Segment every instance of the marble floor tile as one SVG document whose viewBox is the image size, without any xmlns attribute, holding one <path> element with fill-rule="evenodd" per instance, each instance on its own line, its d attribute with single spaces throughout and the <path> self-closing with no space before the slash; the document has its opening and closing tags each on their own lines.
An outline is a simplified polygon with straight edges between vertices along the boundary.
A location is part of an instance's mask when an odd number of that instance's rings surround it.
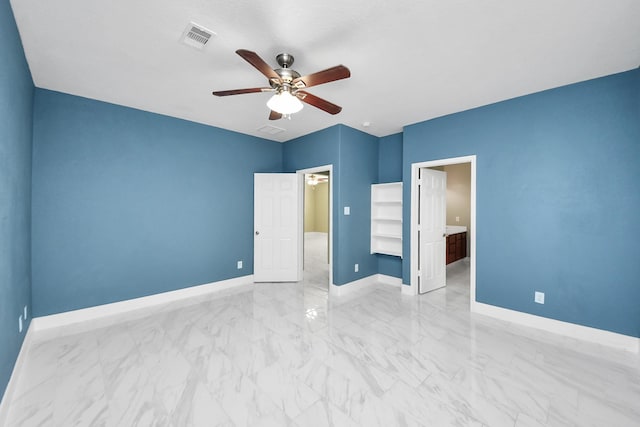
<svg viewBox="0 0 640 427">
<path fill-rule="evenodd" d="M 330 403 L 325 400 L 319 400 L 294 420 L 296 426 L 303 427 L 313 426 L 322 427 L 356 427 L 359 425 L 345 414 Z"/>
<path fill-rule="evenodd" d="M 487 427 L 595 426 L 640 427 L 640 356 L 469 313 L 469 264 L 463 260 L 447 266 L 447 287 L 417 297 L 403 296 L 398 288 L 379 284 L 339 297 L 329 296 L 325 233 L 307 234 L 304 280 L 300 283 L 269 283 L 251 284 L 192 299 L 172 302 L 126 315 L 47 331 L 34 335 L 10 402 L 7 427 L 44 426 L 167 426 L 171 427 L 298 426 L 472 426 Z"/>
</svg>

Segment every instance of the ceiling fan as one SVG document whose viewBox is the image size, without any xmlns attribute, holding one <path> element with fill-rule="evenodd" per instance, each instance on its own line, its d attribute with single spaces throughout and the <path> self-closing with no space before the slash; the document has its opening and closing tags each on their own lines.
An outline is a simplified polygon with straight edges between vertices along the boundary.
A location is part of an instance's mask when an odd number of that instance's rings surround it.
<svg viewBox="0 0 640 427">
<path fill-rule="evenodd" d="M 350 77 L 350 71 L 347 67 L 340 65 L 308 75 L 302 76 L 291 68 L 295 58 L 290 54 L 284 53 L 277 55 L 276 60 L 281 68 L 273 69 L 253 51 L 241 49 L 235 52 L 268 78 L 269 87 L 252 88 L 211 92 L 216 96 L 224 96 L 263 92 L 276 92 L 267 103 L 271 111 L 268 120 L 278 120 L 284 116 L 288 117 L 292 114 L 301 110 L 303 106 L 302 102 L 306 103 L 334 115 L 342 111 L 341 107 L 305 91 L 306 88 Z"/>
</svg>

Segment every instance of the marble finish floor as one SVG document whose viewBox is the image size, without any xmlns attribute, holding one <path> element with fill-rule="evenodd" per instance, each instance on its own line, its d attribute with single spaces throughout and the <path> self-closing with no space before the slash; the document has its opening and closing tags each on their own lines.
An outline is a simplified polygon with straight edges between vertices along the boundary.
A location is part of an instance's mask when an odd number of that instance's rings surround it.
<svg viewBox="0 0 640 427">
<path fill-rule="evenodd" d="M 328 297 L 325 265 L 319 255 L 315 263 L 308 264 L 304 282 L 252 284 L 192 300 L 174 303 L 114 319 L 39 333 L 30 346 L 10 407 L 7 426 L 379 426 L 640 426 L 640 358 L 636 355 L 573 340 L 469 313 L 468 266 L 463 260 L 447 267 L 448 287 L 417 297 L 402 296 L 398 288 L 380 284 L 340 298 Z"/>
</svg>

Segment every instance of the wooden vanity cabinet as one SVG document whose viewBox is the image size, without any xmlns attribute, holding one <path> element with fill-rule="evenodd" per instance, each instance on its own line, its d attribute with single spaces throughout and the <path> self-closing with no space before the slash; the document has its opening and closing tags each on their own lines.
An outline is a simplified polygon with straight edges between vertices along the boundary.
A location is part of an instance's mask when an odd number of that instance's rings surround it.
<svg viewBox="0 0 640 427">
<path fill-rule="evenodd" d="M 447 246 L 446 253 L 446 265 L 456 261 L 466 257 L 467 255 L 467 243 L 466 232 L 461 232 L 463 233 L 459 233 L 448 235 L 446 239 Z"/>
</svg>

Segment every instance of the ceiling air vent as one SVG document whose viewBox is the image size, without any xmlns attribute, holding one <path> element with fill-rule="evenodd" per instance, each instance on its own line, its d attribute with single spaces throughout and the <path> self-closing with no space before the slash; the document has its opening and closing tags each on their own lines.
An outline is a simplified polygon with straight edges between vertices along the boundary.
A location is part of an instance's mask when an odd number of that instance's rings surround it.
<svg viewBox="0 0 640 427">
<path fill-rule="evenodd" d="M 275 135 L 277 134 L 285 131 L 285 129 L 269 125 L 265 125 L 257 129 L 258 132 L 260 132 L 271 135 Z"/>
<path fill-rule="evenodd" d="M 206 28 L 192 22 L 191 21 L 183 33 L 182 42 L 187 45 L 193 47 L 197 49 L 203 49 L 212 36 L 216 35 L 213 31 L 206 29 Z"/>
</svg>

